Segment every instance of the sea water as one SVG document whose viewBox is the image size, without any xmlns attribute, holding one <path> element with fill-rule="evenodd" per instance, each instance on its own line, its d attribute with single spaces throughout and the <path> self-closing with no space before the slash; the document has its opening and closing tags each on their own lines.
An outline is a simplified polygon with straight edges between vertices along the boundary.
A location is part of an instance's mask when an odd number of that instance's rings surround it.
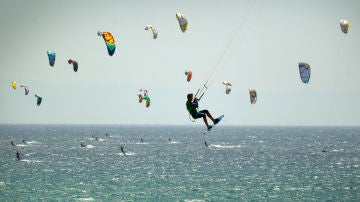
<svg viewBox="0 0 360 202">
<path fill-rule="evenodd" d="M 7 201 L 360 201 L 360 127 L 253 127 L 217 126 L 207 133 L 204 126 L 116 126 L 106 125 L 102 126 L 86 125 L 0 125 L 0 201 Z M 21 161 L 16 160 L 16 151 L 21 152 Z M 120 151 L 120 146 L 124 146 L 125 154 Z M 83 142 L 87 147 L 80 147 Z M 10 145 L 13 140 L 16 146 Z"/>
</svg>

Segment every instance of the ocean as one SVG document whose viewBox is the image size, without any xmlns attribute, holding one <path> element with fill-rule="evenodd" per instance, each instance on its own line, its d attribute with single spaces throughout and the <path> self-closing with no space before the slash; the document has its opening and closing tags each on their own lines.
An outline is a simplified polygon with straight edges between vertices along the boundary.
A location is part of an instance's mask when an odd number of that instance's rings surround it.
<svg viewBox="0 0 360 202">
<path fill-rule="evenodd" d="M 202 125 L 180 126 L 101 125 L 0 125 L 0 201 L 360 201 L 360 127 L 293 127 L 217 126 L 208 133 Z M 16 154 L 18 150 L 21 154 L 21 160 L 17 161 Z M 124 147 L 125 155 L 120 151 L 120 146 Z M 79 146 L 82 142 L 85 147 Z M 16 146 L 11 145 L 12 140 Z"/>
</svg>

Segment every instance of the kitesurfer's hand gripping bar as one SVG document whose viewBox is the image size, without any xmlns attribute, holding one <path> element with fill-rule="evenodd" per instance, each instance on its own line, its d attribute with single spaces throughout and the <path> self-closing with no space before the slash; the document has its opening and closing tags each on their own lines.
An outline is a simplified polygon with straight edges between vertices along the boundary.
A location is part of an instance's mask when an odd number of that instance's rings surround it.
<svg viewBox="0 0 360 202">
<path fill-rule="evenodd" d="M 196 98 L 199 93 L 200 91 L 201 93 L 202 92 L 200 96 L 197 100 L 200 101 L 204 94 L 208 88 L 207 85 L 206 87 L 207 81 L 203 86 L 201 90 L 201 91 L 200 90 L 200 88 L 198 89 L 194 97 Z"/>
</svg>

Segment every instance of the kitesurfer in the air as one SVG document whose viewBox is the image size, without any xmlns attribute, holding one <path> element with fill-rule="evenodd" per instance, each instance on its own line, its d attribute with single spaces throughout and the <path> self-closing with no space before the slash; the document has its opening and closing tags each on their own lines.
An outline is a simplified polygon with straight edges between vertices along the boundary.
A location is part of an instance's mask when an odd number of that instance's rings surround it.
<svg viewBox="0 0 360 202">
<path fill-rule="evenodd" d="M 210 124 L 209 126 L 206 116 L 210 118 L 213 122 L 215 124 L 216 124 L 221 120 L 219 119 L 214 119 L 208 110 L 204 109 L 204 110 L 197 111 L 198 105 L 198 99 L 195 97 L 194 99 L 192 93 L 191 93 L 187 95 L 187 100 L 186 105 L 187 109 L 191 116 L 195 119 L 199 118 L 203 118 L 203 120 L 209 131 L 212 127 Z"/>
</svg>

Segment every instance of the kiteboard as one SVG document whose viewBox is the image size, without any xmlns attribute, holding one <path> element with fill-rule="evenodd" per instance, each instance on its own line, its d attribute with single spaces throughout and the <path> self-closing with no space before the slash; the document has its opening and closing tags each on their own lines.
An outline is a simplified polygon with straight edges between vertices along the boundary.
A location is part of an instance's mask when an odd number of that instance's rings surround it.
<svg viewBox="0 0 360 202">
<path fill-rule="evenodd" d="M 219 121 L 215 124 L 210 125 L 212 126 L 212 128 L 210 129 L 208 129 L 208 131 L 212 131 L 210 130 L 213 128 L 214 128 L 215 125 L 219 124 L 224 117 L 224 115 L 222 115 L 217 118 Z"/>
</svg>

